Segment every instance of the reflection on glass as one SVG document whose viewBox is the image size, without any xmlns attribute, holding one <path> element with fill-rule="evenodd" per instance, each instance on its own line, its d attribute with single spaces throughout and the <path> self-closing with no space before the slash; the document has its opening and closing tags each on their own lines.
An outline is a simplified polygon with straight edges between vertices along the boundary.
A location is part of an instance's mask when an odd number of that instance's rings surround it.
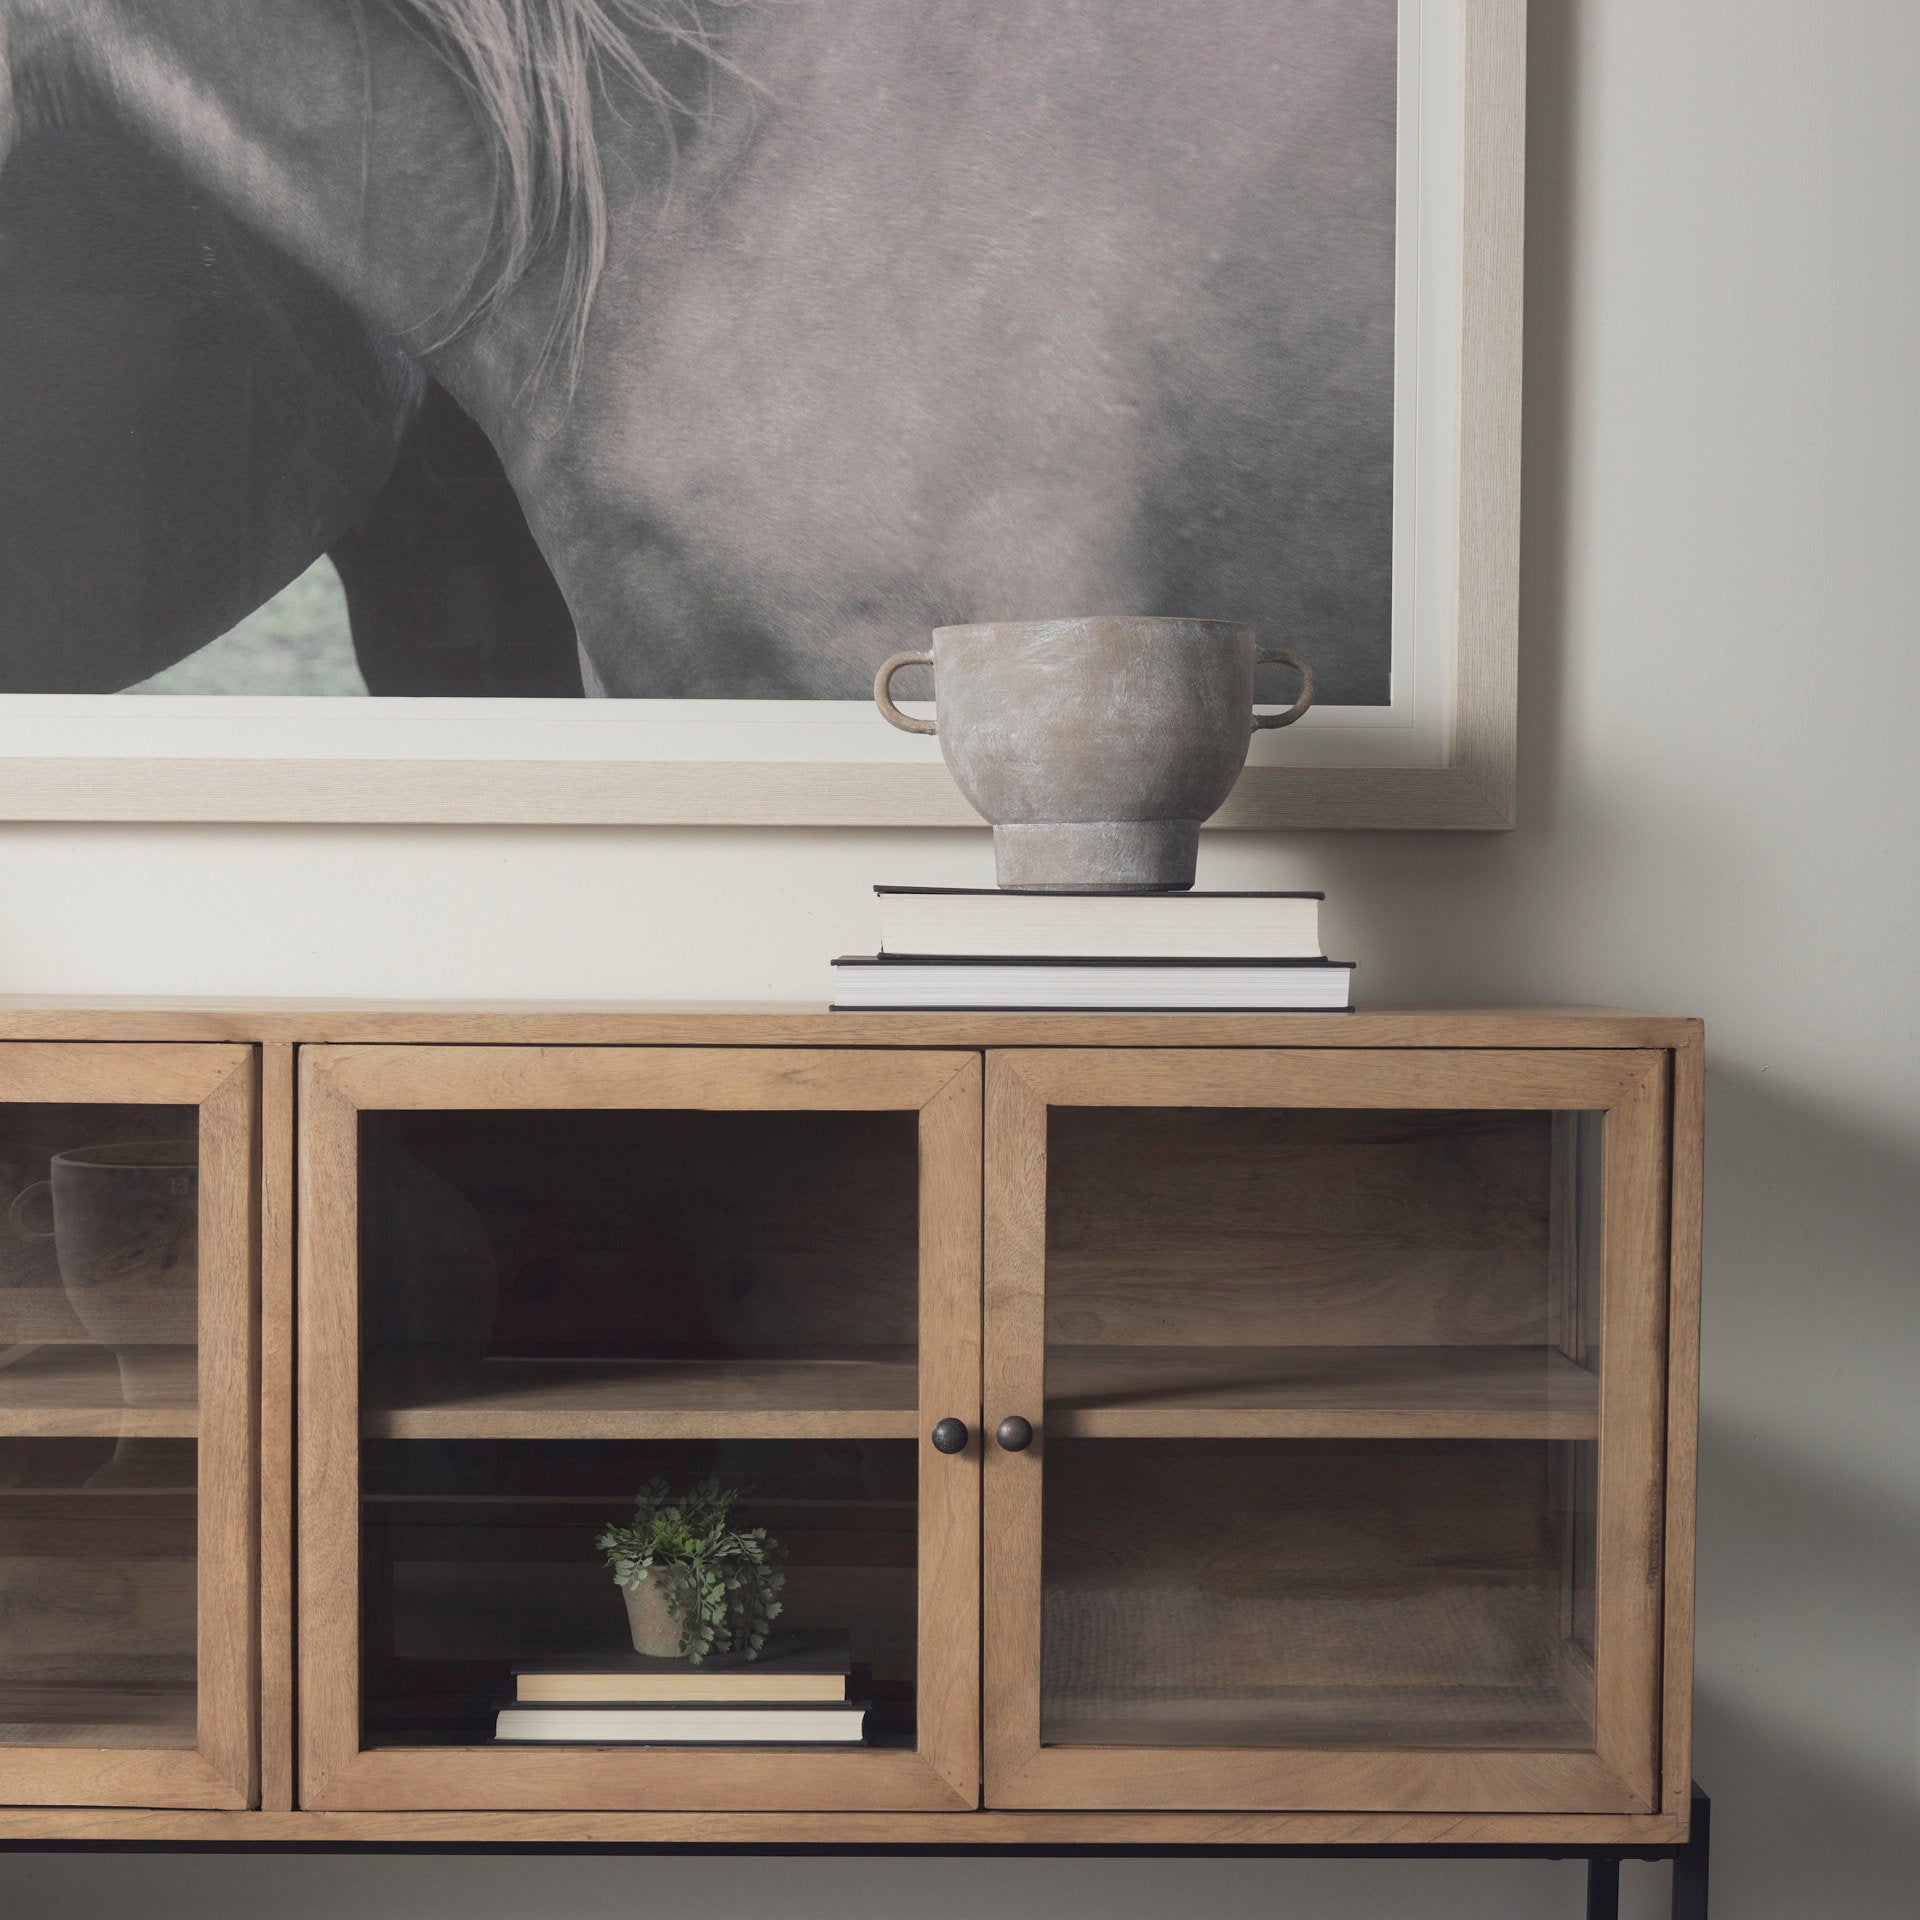
<svg viewBox="0 0 1920 1920">
<path fill-rule="evenodd" d="M 1054 1744 L 1582 1747 L 1591 1743 L 1590 1687 L 1568 1668 L 1562 1613 L 1565 1516 L 1553 1504 L 1553 1443 L 1203 1440 L 1049 1442 L 1044 1541 L 1042 1740 Z"/>
<path fill-rule="evenodd" d="M 195 1142 L 188 1140 L 109 1143 L 65 1150 L 51 1156 L 49 1178 L 23 1189 L 11 1204 L 10 1223 L 22 1237 L 52 1239 L 62 1287 L 87 1336 L 114 1351 L 127 1405 L 141 1405 L 165 1396 L 177 1379 L 177 1348 L 191 1347 L 196 1338 L 198 1178 Z M 32 1224 L 33 1204 L 44 1194 L 51 1222 L 43 1227 Z"/>
<path fill-rule="evenodd" d="M 12 1103 L 0 1107 L 0 1583 L 0 1744 L 180 1749 L 195 1744 L 198 1172 L 192 1108 Z"/>
<path fill-rule="evenodd" d="M 1562 1306 L 1561 1349 L 1597 1381 L 1601 1366 L 1603 1119 L 1598 1114 L 1572 1113 L 1554 1116 L 1556 1161 L 1554 1241 Z M 1561 1453 L 1561 1502 L 1567 1513 L 1567 1583 L 1566 1632 L 1576 1663 L 1583 1667 L 1590 1690 L 1595 1646 L 1596 1563 L 1599 1450 L 1597 1434 L 1569 1445 Z"/>
<path fill-rule="evenodd" d="M 856 1672 L 853 1697 L 873 1703 L 866 1730 L 871 1745 L 912 1745 L 917 1619 L 917 1451 L 912 1442 L 371 1442 L 364 1446 L 362 1471 L 363 1725 L 368 1744 L 466 1743 L 491 1739 L 496 1711 L 513 1698 L 515 1666 L 554 1661 L 592 1667 L 624 1660 L 632 1650 L 625 1602 L 594 1542 L 603 1526 L 630 1518 L 636 1488 L 658 1473 L 677 1491 L 710 1474 L 743 1492 L 739 1517 L 769 1530 L 785 1552 L 780 1629 L 847 1635 Z"/>
<path fill-rule="evenodd" d="M 1043 1527 L 1042 1740 L 1059 1745 L 1591 1747 L 1605 1123 L 1600 1115 L 1547 1112 L 1057 1108 L 1049 1117 L 1045 1494 Z"/>
<path fill-rule="evenodd" d="M 917 1144 L 910 1113 L 644 1111 L 368 1113 L 361 1120 L 361 1287 L 369 1398 L 416 1402 L 541 1378 L 607 1379 L 626 1362 L 689 1366 L 750 1384 L 766 1363 L 904 1358 L 917 1340 Z"/>
<path fill-rule="evenodd" d="M 195 1742 L 196 1559 L 195 1443 L 190 1440 L 141 1440 L 142 1485 L 102 1486 L 118 1443 L 111 1437 L 9 1437 L 0 1444 L 0 1745 L 160 1748 L 191 1747 Z"/>
<path fill-rule="evenodd" d="M 602 1528 L 630 1520 L 639 1488 L 658 1474 L 676 1497 L 708 1474 L 741 1493 L 741 1523 L 766 1528 L 786 1552 L 778 1631 L 847 1638 L 872 1745 L 913 1740 L 918 1568 L 918 1143 L 911 1112 L 640 1110 L 374 1111 L 360 1119 L 363 1736 L 370 1745 L 488 1742 L 515 1690 L 515 1666 L 559 1662 L 590 1676 L 634 1652 L 625 1600 L 595 1542 Z"/>
</svg>

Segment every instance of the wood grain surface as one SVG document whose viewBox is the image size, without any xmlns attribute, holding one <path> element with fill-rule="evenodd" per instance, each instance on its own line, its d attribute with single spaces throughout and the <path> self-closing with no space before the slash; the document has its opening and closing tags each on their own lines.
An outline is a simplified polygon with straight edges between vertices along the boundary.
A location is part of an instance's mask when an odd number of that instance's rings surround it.
<svg viewBox="0 0 1920 1920">
<path fill-rule="evenodd" d="M 1044 1723 L 1049 1744 L 1061 1746 L 1249 1748 L 1328 1747 L 1581 1750 L 1592 1745 L 1591 1716 L 1558 1687 L 1497 1685 L 1363 1686 L 1253 1687 L 1212 1694 L 1195 1688 L 1113 1687 L 1050 1707 Z"/>
<path fill-rule="evenodd" d="M 1041 1487 L 1048 1440 L 1045 1413 L 1047 1150 L 1047 1108 L 1023 1072 L 1024 1056 L 995 1052 L 988 1055 L 985 1088 L 983 1443 L 982 1743 L 985 1799 L 989 1806 L 1004 1805 L 1003 1784 L 1017 1776 L 1040 1747 L 1042 1577 Z M 1011 1415 L 1031 1421 L 1036 1435 L 1025 1451 L 1005 1452 L 987 1437 Z"/>
<path fill-rule="evenodd" d="M 144 1446 L 138 1457 L 147 1485 L 112 1489 L 86 1483 L 117 1458 L 113 1445 L 81 1442 L 55 1447 L 10 1440 L 0 1447 L 0 1464 L 11 1483 L 0 1496 L 0 1691 L 31 1690 L 41 1702 L 32 1719 L 85 1719 L 96 1704 L 114 1721 L 128 1716 L 119 1696 L 151 1694 L 173 1704 L 169 1718 L 177 1722 L 182 1699 L 189 1738 L 156 1743 L 192 1748 L 197 1648 L 197 1534 L 192 1443 Z M 17 1725 L 0 1743 L 15 1748 L 36 1743 Z M 73 1703 L 63 1716 L 52 1713 L 46 1699 L 60 1693 Z M 0 1773 L 23 1769 L 27 1756 L 0 1756 Z M 105 1733 L 93 1745 L 116 1745 Z"/>
<path fill-rule="evenodd" d="M 199 1504 L 199 1756 L 225 1788 L 219 1804 L 250 1806 L 257 1792 L 258 1473 L 255 1442 L 257 1373 L 257 1068 L 251 1047 L 207 1048 L 207 1069 L 220 1075 L 200 1104 L 200 1257 L 198 1498 Z"/>
<path fill-rule="evenodd" d="M 1703 1186 L 1706 1082 L 1704 1044 L 1697 1036 L 1671 1055 L 1671 1133 L 1665 1542 L 1662 1693 L 1663 1714 L 1661 1807 L 1669 1813 L 1687 1814 L 1691 1788 Z"/>
<path fill-rule="evenodd" d="M 1516 1701 L 1558 1693 L 1560 1660 L 1558 1548 L 1547 1503 L 1549 1446 L 1541 1442 L 1161 1440 L 1149 1446 L 1120 1441 L 1067 1442 L 1054 1433 L 1046 1477 L 1042 1548 L 1041 1741 L 1060 1741 L 1055 1715 L 1086 1724 L 1107 1708 L 1138 1716 L 1151 1696 L 1176 1720 L 1184 1697 L 1232 1702 L 1225 1712 L 1253 1716 L 1256 1697 L 1276 1712 L 1289 1697 L 1351 1689 L 1363 1713 L 1381 1689 L 1511 1689 Z M 1265 1746 L 1297 1744 L 1282 1721 L 1272 1722 Z M 1410 1731 L 1391 1746 L 1427 1745 Z M 1538 1737 L 1508 1744 L 1557 1745 Z"/>
<path fill-rule="evenodd" d="M 1053 1344 L 1047 1350 L 1045 1427 L 1056 1438 L 1429 1438 L 1576 1439 L 1598 1435 L 1597 1377 L 1550 1347 L 1087 1347 Z"/>
<path fill-rule="evenodd" d="M 359 1386 L 359 1292 L 358 1111 L 335 1081 L 328 1049 L 302 1048 L 298 1074 L 296 1317 L 296 1424 L 298 1615 L 298 1746 L 296 1800 L 303 1806 L 319 1805 L 331 1782 L 351 1765 L 360 1745 Z"/>
<path fill-rule="evenodd" d="M 144 1349 L 134 1398 L 129 1402 L 113 1352 L 95 1345 L 24 1343 L 0 1350 L 0 1436 L 121 1436 L 129 1438 L 193 1438 L 197 1432 L 197 1353 L 193 1347 Z"/>
<path fill-rule="evenodd" d="M 1047 1332 L 1052 1343 L 1201 1347 L 1543 1345 L 1549 1334 L 1550 1137 L 1547 1113 L 1256 1106 L 1240 1103 L 1263 1082 L 1276 1089 L 1297 1079 L 1283 1055 L 1245 1057 L 1231 1105 L 1054 1105 L 1047 1122 Z M 1196 1055 L 1153 1055 L 1163 1063 Z"/>
<path fill-rule="evenodd" d="M 983 1072 L 978 1058 L 964 1059 L 926 1103 L 920 1115 L 920 1328 L 918 1645 L 916 1723 L 919 1754 L 960 1804 L 977 1805 L 981 1788 L 980 1732 L 981 1474 L 986 1437 L 981 1425 Z M 943 1454 L 931 1444 L 932 1426 L 946 1417 L 963 1420 L 970 1440 L 959 1453 Z"/>
<path fill-rule="evenodd" d="M 1438 1812 L 1266 1811 L 1158 1812 L 1132 1810 L 881 1812 L 518 1811 L 180 1812 L 49 1807 L 0 1810 L 0 1839 L 151 1843 L 343 1845 L 761 1846 L 803 1852 L 811 1846 L 1066 1846 L 1487 1845 L 1669 1845 L 1687 1838 L 1687 1816 Z"/>
<path fill-rule="evenodd" d="M 283 1041 L 297 1043 L 964 1048 L 1008 1047 L 1505 1048 L 1674 1047 L 1699 1030 L 1697 1020 L 1603 1007 L 1365 1008 L 1352 1014 L 982 1013 L 832 1013 L 819 1003 L 428 1001 L 167 996 L 104 996 L 84 999 L 0 994 L 0 1039 Z"/>
<path fill-rule="evenodd" d="M 1597 1753 L 1632 1790 L 1632 1811 L 1654 1810 L 1660 1798 L 1657 1756 L 1661 1675 L 1662 1544 L 1665 1490 L 1666 1320 L 1669 1279 L 1666 1217 L 1668 1164 L 1666 1056 L 1641 1054 L 1633 1081 L 1607 1113 L 1602 1150 L 1605 1164 L 1602 1296 L 1600 1310 L 1600 1422 L 1595 1601 L 1595 1713 Z"/>
<path fill-rule="evenodd" d="M 870 762 L 770 761 L 396 758 L 387 756 L 166 758 L 21 755 L 5 759 L 6 819 L 575 825 L 983 826 L 943 766 Z M 1452 767 L 1258 765 L 1247 769 L 1209 826 L 1215 830 L 1473 830 L 1511 827 L 1487 782 L 1513 759 L 1513 733 L 1498 734 L 1500 688 L 1513 680 L 1512 662 L 1496 666 L 1485 694 L 1476 694 L 1471 657 L 1463 647 L 1459 722 L 1487 735 L 1482 751 Z M 1496 573 L 1504 578 L 1511 565 L 1494 555 Z"/>
<path fill-rule="evenodd" d="M 297 1202 L 295 1171 L 296 1107 L 296 1049 L 278 1040 L 260 1046 L 261 1075 L 259 1456 L 260 1468 L 259 1675 L 260 1807 L 283 1812 L 294 1806 L 295 1738 L 295 1362 L 294 1267 Z"/>
<path fill-rule="evenodd" d="M 160 1687 L 0 1684 L 0 1746 L 193 1750 L 197 1743 L 196 1702 L 193 1686 Z"/>
<path fill-rule="evenodd" d="M 324 1069 L 331 1086 L 357 1109 L 565 1111 L 647 1109 L 752 1113 L 917 1110 L 934 1097 L 963 1063 L 951 1052 L 877 1049 L 854 1052 L 802 1049 L 496 1045 L 384 1045 L 327 1047 Z"/>
<path fill-rule="evenodd" d="M 1344 1050 L 1230 1048 L 1038 1050 L 1017 1055 L 1021 1075 L 1046 1105 L 1059 1107 L 1480 1110 L 1502 1112 L 1606 1109 L 1636 1088 L 1647 1056 L 1607 1051 L 1573 1051 L 1545 1046 L 1484 1051 L 1435 1046 Z"/>
<path fill-rule="evenodd" d="M 489 1360 L 471 1385 L 429 1398 L 366 1406 L 361 1431 L 371 1439 L 916 1439 L 919 1431 L 919 1388 L 912 1355 L 889 1358 Z"/>
</svg>

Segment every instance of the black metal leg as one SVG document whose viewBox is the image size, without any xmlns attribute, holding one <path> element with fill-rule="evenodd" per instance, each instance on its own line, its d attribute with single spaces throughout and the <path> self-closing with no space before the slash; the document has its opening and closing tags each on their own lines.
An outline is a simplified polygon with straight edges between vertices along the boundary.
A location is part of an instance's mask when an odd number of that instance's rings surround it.
<svg viewBox="0 0 1920 1920">
<path fill-rule="evenodd" d="M 1619 1861 L 1615 1858 L 1591 1858 L 1587 1863 L 1586 1920 L 1619 1920 Z"/>
<path fill-rule="evenodd" d="M 1708 1920 L 1709 1870 L 1711 1831 L 1711 1801 L 1695 1784 L 1692 1791 L 1690 1814 L 1690 1838 L 1673 1854 L 1671 1920 Z"/>
</svg>

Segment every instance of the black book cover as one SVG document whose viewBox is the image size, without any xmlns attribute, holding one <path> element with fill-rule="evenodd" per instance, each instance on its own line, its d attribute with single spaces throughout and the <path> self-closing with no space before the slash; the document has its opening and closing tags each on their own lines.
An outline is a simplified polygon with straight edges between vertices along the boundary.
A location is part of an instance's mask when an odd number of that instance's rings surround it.
<svg viewBox="0 0 1920 1920">
<path fill-rule="evenodd" d="M 1126 894 L 1104 893 L 1100 894 L 1042 893 L 1011 889 L 875 885 L 873 889 L 876 894 L 953 895 L 993 897 L 1005 894 L 1011 897 L 1053 900 L 1080 898 L 1118 899 L 1123 898 L 1180 899 L 1309 899 L 1325 901 L 1324 891 L 1294 890 L 1185 890 L 1175 892 L 1161 890 Z"/>
<path fill-rule="evenodd" d="M 958 966 L 1076 968 L 1168 967 L 1173 968 L 1354 968 L 1357 963 L 1324 958 L 1214 957 L 1015 956 L 888 954 L 837 957 L 832 964 L 837 967 L 854 966 L 924 967 L 931 966 Z"/>
</svg>

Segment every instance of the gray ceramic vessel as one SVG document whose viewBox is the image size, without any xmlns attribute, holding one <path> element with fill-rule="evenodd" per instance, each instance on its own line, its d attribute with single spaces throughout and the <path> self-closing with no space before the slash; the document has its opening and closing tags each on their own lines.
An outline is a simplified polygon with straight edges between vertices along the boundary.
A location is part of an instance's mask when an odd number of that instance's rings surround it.
<svg viewBox="0 0 1920 1920">
<path fill-rule="evenodd" d="M 1244 766 L 1251 731 L 1289 725 L 1307 711 L 1314 695 L 1311 671 L 1291 652 L 1255 646 L 1254 629 L 1246 623 L 1182 618 L 1097 616 L 1043 621 L 952 626 L 934 630 L 932 651 L 892 655 L 876 675 L 875 700 L 884 718 L 904 731 L 938 735 L 945 762 L 967 800 L 993 825 L 998 885 L 1011 890 L 1115 893 L 1183 890 L 1194 882 L 1199 826 L 1222 804 Z M 1284 714 L 1253 716 L 1254 666 L 1266 662 L 1289 664 L 1302 678 L 1299 698 Z M 889 695 L 892 674 L 908 664 L 934 668 L 936 721 L 923 721 L 900 712 Z"/>
</svg>

